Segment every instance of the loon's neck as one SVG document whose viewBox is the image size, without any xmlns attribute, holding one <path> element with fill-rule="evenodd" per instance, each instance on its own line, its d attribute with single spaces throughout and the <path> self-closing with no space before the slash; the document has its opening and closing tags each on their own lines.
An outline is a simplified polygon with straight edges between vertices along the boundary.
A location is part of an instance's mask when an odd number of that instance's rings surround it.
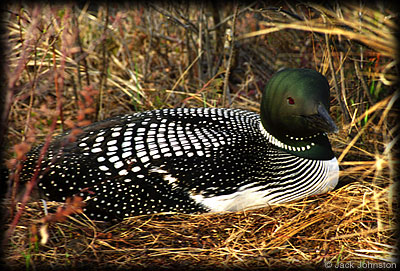
<svg viewBox="0 0 400 271">
<path fill-rule="evenodd" d="M 275 136 L 271 133 L 267 131 L 264 127 L 261 120 L 259 126 L 261 132 L 265 137 L 269 143 L 283 150 L 288 153 L 290 153 L 299 157 L 316 160 L 330 160 L 334 158 L 334 154 L 331 148 L 327 135 L 324 133 L 317 133 L 313 135 L 299 138 L 287 135 L 279 137 Z"/>
</svg>

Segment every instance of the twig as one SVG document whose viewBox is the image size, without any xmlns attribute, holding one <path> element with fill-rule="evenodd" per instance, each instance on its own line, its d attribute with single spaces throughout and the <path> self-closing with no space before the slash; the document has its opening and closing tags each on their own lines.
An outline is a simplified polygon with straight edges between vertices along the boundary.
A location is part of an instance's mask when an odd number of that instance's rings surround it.
<svg viewBox="0 0 400 271">
<path fill-rule="evenodd" d="M 226 70 L 224 79 L 223 96 L 222 101 L 223 107 L 226 107 L 226 101 L 228 98 L 228 106 L 229 108 L 231 104 L 231 100 L 229 86 L 229 81 L 230 71 L 232 63 L 234 53 L 235 39 L 235 30 L 236 20 L 238 12 L 238 3 L 235 3 L 235 10 L 232 22 L 232 28 L 229 33 L 228 28 L 227 30 L 226 39 L 225 43 L 224 48 L 229 48 L 229 56 L 228 61 L 227 61 L 225 66 Z"/>
<path fill-rule="evenodd" d="M 342 100 L 342 94 L 337 82 L 336 73 L 333 65 L 333 61 L 331 53 L 330 43 L 329 41 L 328 34 L 325 34 L 325 38 L 329 65 L 330 68 L 333 81 L 333 85 L 336 91 L 336 98 L 341 108 L 344 115 L 344 120 L 345 124 L 349 123 L 351 119 L 349 113 Z"/>
<path fill-rule="evenodd" d="M 357 60 L 355 60 L 353 61 L 356 74 L 356 75 L 360 81 L 364 92 L 367 97 L 368 101 L 369 101 L 370 105 L 374 105 L 376 103 L 374 103 L 370 94 L 368 90 L 368 88 L 363 76 L 360 72 L 359 62 L 358 64 Z"/>
<path fill-rule="evenodd" d="M 14 217 L 8 230 L 6 234 L 6 238 L 3 240 L 6 241 L 12 235 L 24 210 L 27 202 L 28 201 L 33 189 L 38 181 L 39 174 L 41 171 L 41 165 L 46 153 L 51 141 L 52 136 L 53 132 L 56 128 L 58 115 L 56 113 L 53 117 L 52 123 L 44 144 L 40 152 L 34 172 L 32 177 L 30 181 L 27 185 L 26 190 L 22 198 L 21 205 L 18 211 Z"/>
<path fill-rule="evenodd" d="M 97 106 L 96 119 L 99 120 L 103 119 L 103 107 L 104 89 L 106 88 L 107 80 L 107 72 L 108 60 L 108 56 L 106 48 L 106 42 L 102 42 L 102 62 L 101 79 L 99 96 L 99 100 Z M 106 12 L 105 17 L 105 22 L 104 26 L 103 35 L 105 37 L 107 33 L 108 24 L 109 20 L 109 7 L 107 3 L 105 6 Z"/>
<path fill-rule="evenodd" d="M 181 81 L 189 71 L 192 67 L 199 59 L 204 52 L 205 51 L 202 51 L 185 70 L 178 79 L 175 83 L 171 90 L 171 92 L 169 92 L 165 100 L 168 100 L 170 96 Z"/>
<path fill-rule="evenodd" d="M 177 9 L 177 13 L 186 23 L 186 24 L 180 21 L 180 19 L 173 15 L 171 13 L 160 7 L 156 7 L 155 5 L 151 4 L 149 4 L 149 6 L 158 12 L 163 15 L 168 19 L 173 21 L 174 22 L 178 25 L 182 26 L 185 29 L 190 28 L 196 32 L 198 35 L 199 31 L 195 25 L 188 19 L 181 15 Z"/>
<path fill-rule="evenodd" d="M 79 83 L 80 90 L 82 90 L 82 89 L 81 76 L 82 78 L 81 72 L 79 66 L 79 62 L 82 61 L 86 78 L 86 85 L 88 86 L 91 84 L 89 75 L 87 62 L 86 57 L 86 55 L 84 55 L 84 51 L 82 45 L 80 34 L 79 22 L 76 15 L 76 8 L 74 8 L 73 16 L 75 24 L 75 29 L 77 33 L 77 41 L 80 53 L 83 57 L 75 60 L 78 64 L 77 67 L 77 71 Z"/>
<path fill-rule="evenodd" d="M 204 18 L 204 9 L 203 2 L 201 2 L 200 5 L 200 10 L 198 18 L 199 24 L 198 22 L 199 27 L 198 42 L 198 50 L 197 54 L 200 55 L 200 54 L 203 50 L 203 38 Z M 198 67 L 198 80 L 199 88 L 203 83 L 203 59 L 201 56 L 198 62 L 197 61 Z M 208 51 L 207 54 L 208 56 Z"/>
<path fill-rule="evenodd" d="M 218 23 L 212 28 L 209 30 L 210 32 L 214 31 L 227 22 L 232 19 L 235 15 L 233 14 L 228 16 Z M 236 16 L 242 13 L 247 11 L 248 10 L 257 3 L 255 2 L 251 4 L 239 11 Z"/>
<path fill-rule="evenodd" d="M 223 55 L 220 53 L 223 47 L 223 36 L 221 28 L 217 28 L 214 36 L 215 44 L 213 44 L 214 48 L 212 52 L 210 38 L 211 32 L 209 26 L 208 20 L 205 20 L 206 27 L 204 31 L 206 47 L 207 70 L 207 78 L 213 77 L 218 71 L 220 65 L 216 65 L 212 61 L 213 53 L 220 56 Z M 208 5 L 208 10 L 211 11 L 213 20 L 213 26 L 217 25 L 220 21 L 220 16 L 219 11 L 217 6 L 218 2 L 214 1 L 210 1 Z M 219 58 L 222 59 L 222 57 Z"/>
<path fill-rule="evenodd" d="M 359 138 L 367 129 L 367 128 L 372 121 L 375 117 L 377 115 L 372 115 L 369 119 L 367 123 L 365 125 L 357 134 L 346 147 L 342 152 L 338 159 L 337 159 L 340 164 L 341 162 L 345 156 L 346 156 L 350 149 L 354 146 L 356 142 Z"/>
</svg>

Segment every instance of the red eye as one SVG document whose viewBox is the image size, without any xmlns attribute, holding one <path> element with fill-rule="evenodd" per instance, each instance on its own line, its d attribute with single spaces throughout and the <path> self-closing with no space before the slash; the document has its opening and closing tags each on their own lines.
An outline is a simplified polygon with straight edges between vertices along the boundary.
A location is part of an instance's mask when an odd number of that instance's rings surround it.
<svg viewBox="0 0 400 271">
<path fill-rule="evenodd" d="M 293 98 L 292 97 L 288 97 L 287 100 L 288 104 L 292 105 L 296 103 L 295 102 Z"/>
</svg>

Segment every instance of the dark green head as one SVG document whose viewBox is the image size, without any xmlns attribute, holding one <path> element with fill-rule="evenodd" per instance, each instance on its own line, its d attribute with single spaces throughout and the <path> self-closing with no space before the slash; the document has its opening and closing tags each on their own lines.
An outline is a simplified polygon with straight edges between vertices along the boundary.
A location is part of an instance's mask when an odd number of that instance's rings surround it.
<svg viewBox="0 0 400 271">
<path fill-rule="evenodd" d="M 283 149 L 300 156 L 312 159 L 322 159 L 327 160 L 333 158 L 333 153 L 329 142 L 325 132 L 337 132 L 338 128 L 329 115 L 329 104 L 330 90 L 329 83 L 323 75 L 313 70 L 307 69 L 285 69 L 275 74 L 268 83 L 264 91 L 261 106 L 261 121 L 266 131 L 278 140 L 283 143 Z"/>
</svg>

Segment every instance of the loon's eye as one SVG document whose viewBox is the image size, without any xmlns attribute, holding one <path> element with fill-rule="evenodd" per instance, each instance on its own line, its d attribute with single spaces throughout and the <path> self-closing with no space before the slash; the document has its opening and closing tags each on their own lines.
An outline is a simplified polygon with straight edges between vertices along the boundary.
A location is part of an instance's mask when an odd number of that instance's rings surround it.
<svg viewBox="0 0 400 271">
<path fill-rule="evenodd" d="M 288 104 L 292 105 L 296 103 L 295 102 L 293 98 L 292 97 L 288 97 L 287 100 Z"/>
</svg>

